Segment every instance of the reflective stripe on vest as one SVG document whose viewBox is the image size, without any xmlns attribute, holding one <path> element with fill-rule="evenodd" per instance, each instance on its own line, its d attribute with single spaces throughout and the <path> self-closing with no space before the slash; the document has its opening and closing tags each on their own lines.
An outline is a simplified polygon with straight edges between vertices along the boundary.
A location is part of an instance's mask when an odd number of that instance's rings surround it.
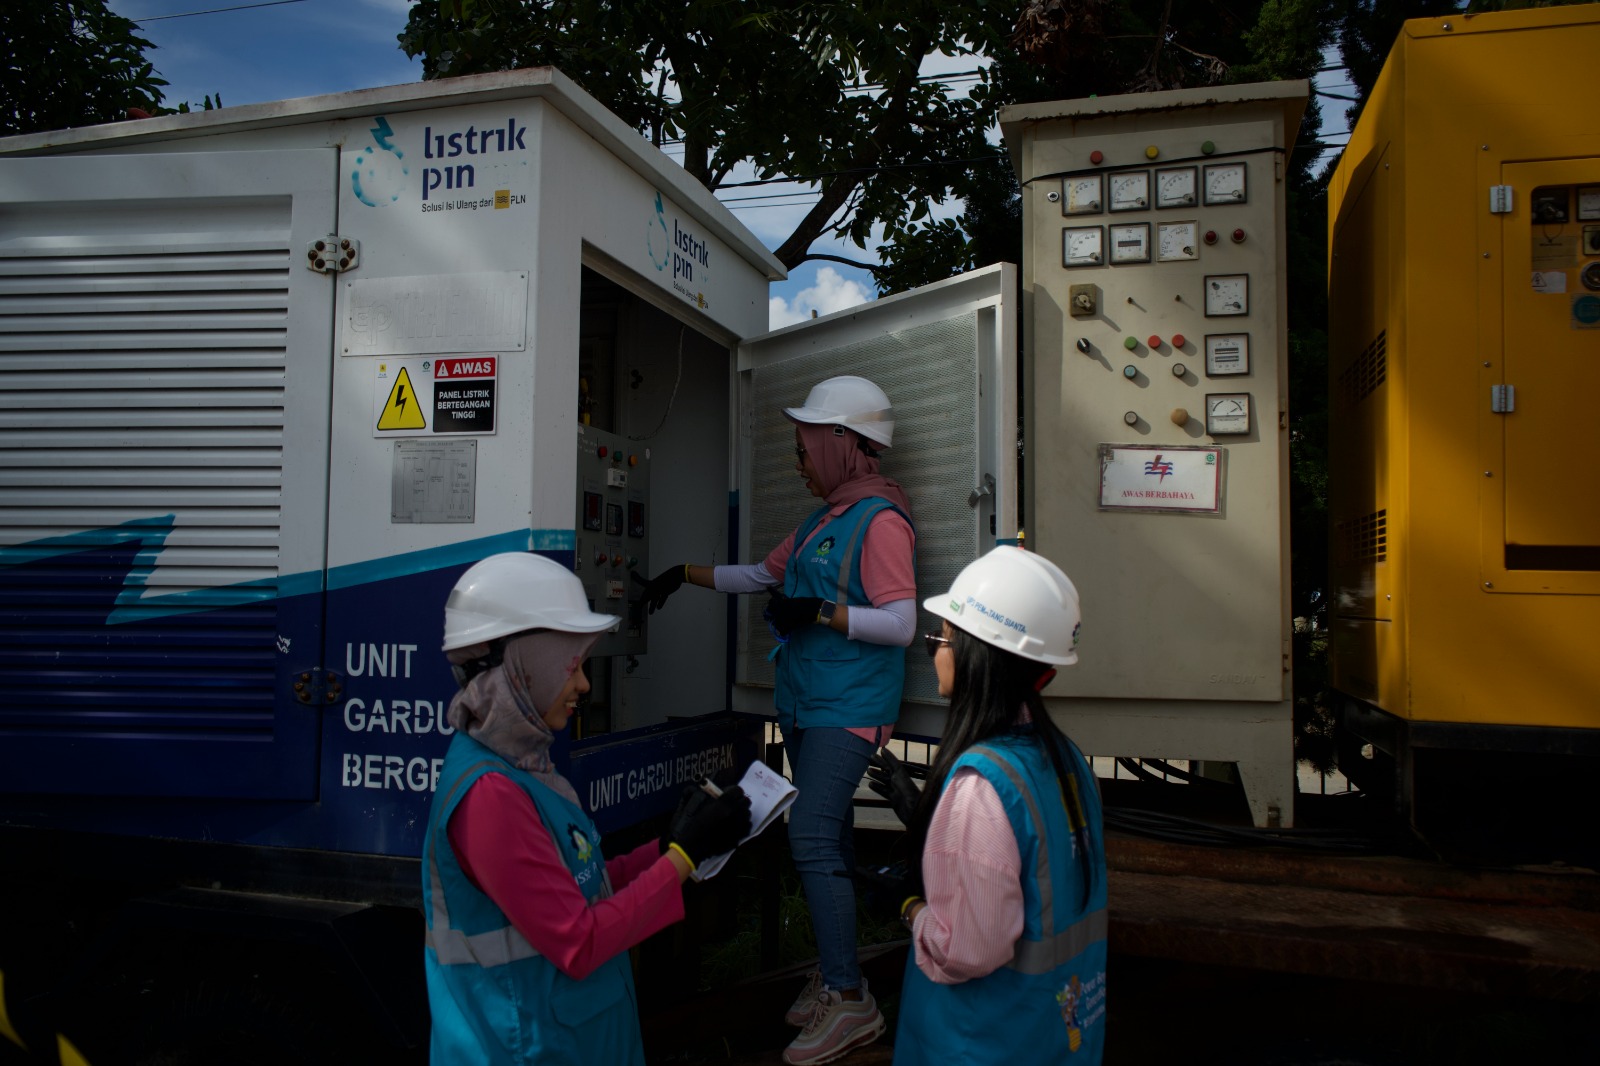
<svg viewBox="0 0 1600 1066">
<path fill-rule="evenodd" d="M 448 909 L 437 859 L 437 839 L 447 829 L 440 825 L 429 837 L 428 857 L 432 921 L 425 938 L 426 946 L 434 951 L 439 963 L 447 965 L 475 964 L 484 967 L 492 967 L 538 956 L 538 952 L 512 924 L 469 936 L 451 927 Z M 483 767 L 499 768 L 501 763 L 485 760 L 469 767 L 457 780 L 437 810 L 448 809 L 465 782 L 477 780 L 476 772 Z"/>
<path fill-rule="evenodd" d="M 1104 909 L 1097 910 L 1060 932 L 1054 930 L 1053 884 L 1050 872 L 1049 838 L 1038 802 L 1026 779 L 1011 762 L 996 753 L 990 761 L 1001 770 L 1023 798 L 1037 832 L 1037 860 L 1035 878 L 1040 900 L 1041 939 L 1035 941 L 1019 939 L 1008 967 L 1023 974 L 1045 974 L 1071 960 L 1094 943 L 1107 938 L 1108 916 Z M 979 744 L 974 750 L 983 751 Z"/>
</svg>

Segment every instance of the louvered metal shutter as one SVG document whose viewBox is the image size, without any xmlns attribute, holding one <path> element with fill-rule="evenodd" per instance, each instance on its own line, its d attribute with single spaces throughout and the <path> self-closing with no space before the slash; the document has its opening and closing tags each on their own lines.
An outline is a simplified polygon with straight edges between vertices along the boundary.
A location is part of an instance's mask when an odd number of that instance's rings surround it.
<svg viewBox="0 0 1600 1066">
<path fill-rule="evenodd" d="M 0 789 L 103 794 L 306 797 L 315 795 L 317 712 L 294 699 L 296 671 L 319 663 L 333 282 L 304 268 L 304 245 L 334 227 L 335 154 L 326 150 L 0 161 L 0 692 Z"/>
</svg>

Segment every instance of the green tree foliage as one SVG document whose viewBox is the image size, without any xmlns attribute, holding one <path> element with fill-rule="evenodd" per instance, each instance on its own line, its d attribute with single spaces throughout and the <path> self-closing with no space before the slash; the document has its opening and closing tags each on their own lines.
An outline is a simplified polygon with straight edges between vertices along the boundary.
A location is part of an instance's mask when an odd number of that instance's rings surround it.
<svg viewBox="0 0 1600 1066">
<path fill-rule="evenodd" d="M 0 38 L 8 54 L 0 63 L 0 136 L 97 124 L 125 118 L 130 107 L 153 113 L 164 99 L 160 87 L 166 85 L 143 55 L 153 45 L 137 35 L 135 23 L 108 10 L 105 0 L 6 0 L 0 7 Z"/>
<path fill-rule="evenodd" d="M 789 267 L 816 257 L 809 249 L 823 235 L 836 235 L 864 247 L 879 223 L 896 232 L 903 219 L 920 220 L 950 194 L 968 159 L 994 156 L 978 101 L 951 94 L 941 83 L 919 77 L 925 56 L 968 56 L 986 18 L 995 18 L 986 4 L 929 0 L 739 3 L 705 0 L 670 5 L 654 0 L 420 0 L 400 41 L 408 54 L 421 57 L 426 78 L 545 64 L 556 65 L 619 116 L 659 144 L 681 140 L 685 170 L 709 188 L 718 188 L 737 164 L 747 161 L 759 178 L 815 177 L 822 195 L 775 254 Z"/>
</svg>

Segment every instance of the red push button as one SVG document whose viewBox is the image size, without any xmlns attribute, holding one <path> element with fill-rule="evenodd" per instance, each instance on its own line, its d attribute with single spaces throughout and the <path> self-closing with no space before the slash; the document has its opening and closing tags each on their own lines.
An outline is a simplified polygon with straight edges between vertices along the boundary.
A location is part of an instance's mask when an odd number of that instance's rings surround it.
<svg viewBox="0 0 1600 1066">
<path fill-rule="evenodd" d="M 1184 346 L 1186 338 L 1181 334 L 1175 334 L 1171 339 L 1171 343 L 1174 348 L 1181 348 Z"/>
<path fill-rule="evenodd" d="M 1161 348 L 1161 338 L 1157 335 L 1152 335 L 1147 338 L 1148 346 L 1153 350 Z"/>
</svg>

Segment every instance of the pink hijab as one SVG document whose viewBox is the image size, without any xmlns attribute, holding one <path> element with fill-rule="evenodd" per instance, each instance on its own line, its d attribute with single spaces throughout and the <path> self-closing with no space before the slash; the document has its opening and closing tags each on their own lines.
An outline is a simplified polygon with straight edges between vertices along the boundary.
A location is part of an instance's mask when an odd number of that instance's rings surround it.
<svg viewBox="0 0 1600 1066">
<path fill-rule="evenodd" d="M 844 427 L 796 422 L 801 440 L 829 504 L 835 506 L 848 506 L 865 498 L 880 497 L 889 500 L 909 516 L 912 512 L 909 497 L 899 483 L 879 473 L 879 459 L 868 455 L 858 446 L 861 439 L 854 431 Z"/>
</svg>

